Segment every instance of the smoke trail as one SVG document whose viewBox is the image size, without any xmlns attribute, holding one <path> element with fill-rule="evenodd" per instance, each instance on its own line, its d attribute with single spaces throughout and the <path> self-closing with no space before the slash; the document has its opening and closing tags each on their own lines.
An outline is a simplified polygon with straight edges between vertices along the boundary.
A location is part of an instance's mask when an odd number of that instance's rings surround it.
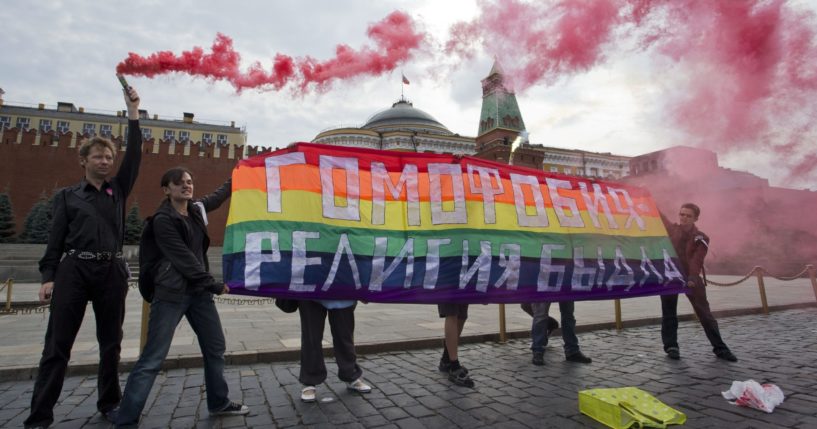
<svg viewBox="0 0 817 429">
<path fill-rule="evenodd" d="M 290 82 L 295 83 L 302 94 L 314 85 L 319 90 L 325 90 L 333 80 L 347 79 L 363 75 L 377 75 L 394 70 L 397 65 L 409 59 L 413 51 L 419 48 L 426 36 L 415 29 L 414 23 L 406 13 L 394 11 L 381 21 L 370 26 L 366 34 L 375 42 L 376 49 L 365 47 L 357 51 L 346 45 L 337 45 L 335 58 L 320 62 L 310 57 L 295 60 L 290 56 L 278 53 L 274 57 L 272 69 L 267 72 L 259 62 L 253 63 L 245 72 L 240 69 L 240 54 L 234 50 L 232 39 L 219 33 L 207 54 L 200 46 L 176 55 L 169 51 L 160 51 L 144 57 L 131 52 L 126 59 L 117 65 L 117 72 L 151 78 L 157 75 L 178 72 L 213 80 L 226 80 L 239 92 L 252 88 L 281 90 Z"/>
<path fill-rule="evenodd" d="M 276 55 L 272 70 L 268 72 L 264 71 L 263 66 L 257 62 L 251 65 L 245 73 L 240 70 L 240 54 L 233 49 L 233 41 L 227 36 L 219 33 L 211 47 L 210 52 L 205 54 L 202 48 L 196 47 L 177 56 L 169 51 L 162 51 L 151 54 L 146 58 L 131 52 L 126 59 L 117 65 L 117 73 L 149 77 L 174 72 L 181 72 L 214 80 L 227 80 L 233 85 L 238 93 L 247 88 L 253 88 L 268 85 L 277 90 L 281 89 L 294 75 L 294 65 L 291 57 L 280 54 Z"/>
<path fill-rule="evenodd" d="M 782 162 L 789 173 L 787 181 L 805 181 L 817 173 L 817 164 L 798 161 L 810 153 L 810 141 L 817 138 L 817 125 L 813 120 L 817 112 L 817 39 L 814 13 L 797 9 L 785 0 L 712 1 L 706 0 L 563 0 L 525 3 L 520 0 L 481 0 L 481 15 L 472 21 L 455 23 L 451 28 L 451 37 L 445 45 L 447 53 L 467 58 L 480 48 L 499 59 L 510 81 L 519 92 L 537 84 L 552 84 L 559 79 L 589 70 L 611 60 L 620 60 L 635 52 L 652 56 L 656 69 L 654 79 L 659 82 L 673 75 L 675 87 L 660 95 L 666 119 L 687 135 L 689 144 L 710 148 L 721 153 L 758 151 L 777 158 L 792 155 Z"/>
<path fill-rule="evenodd" d="M 298 67 L 302 75 L 300 87 L 303 92 L 310 84 L 314 84 L 320 89 L 325 88 L 328 82 L 334 79 L 345 79 L 362 75 L 378 75 L 395 69 L 398 64 L 410 58 L 412 51 L 418 49 L 426 37 L 423 33 L 416 31 L 412 20 L 407 14 L 400 12 L 393 12 L 380 22 L 369 27 L 366 33 L 377 45 L 377 50 L 365 47 L 358 52 L 345 45 L 337 45 L 335 58 L 321 62 L 309 57 L 299 61 Z"/>
</svg>

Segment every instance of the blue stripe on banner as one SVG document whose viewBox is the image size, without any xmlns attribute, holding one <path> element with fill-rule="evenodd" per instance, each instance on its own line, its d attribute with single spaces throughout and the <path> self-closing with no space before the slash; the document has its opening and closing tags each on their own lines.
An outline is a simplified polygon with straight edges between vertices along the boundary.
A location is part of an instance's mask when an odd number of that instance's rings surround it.
<svg viewBox="0 0 817 429">
<path fill-rule="evenodd" d="M 473 273 L 462 289 L 459 285 L 462 268 L 462 257 L 440 257 L 437 281 L 429 289 L 423 286 L 426 275 L 426 257 L 414 258 L 412 279 L 409 288 L 404 287 L 406 264 L 402 263 L 383 281 L 380 290 L 371 290 L 373 265 L 371 256 L 355 255 L 355 262 L 360 288 L 356 285 L 354 271 L 345 254 L 337 265 L 334 280 L 325 288 L 324 284 L 330 274 L 335 254 L 308 251 L 302 261 L 320 257 L 320 264 L 309 264 L 303 271 L 303 286 L 314 287 L 314 291 L 296 291 L 292 285 L 292 252 L 282 251 L 278 261 L 260 263 L 260 278 L 245 284 L 245 253 L 224 254 L 224 279 L 231 279 L 228 284 L 234 294 L 299 299 L 353 299 L 373 302 L 432 303 L 448 302 L 467 303 L 503 303 L 549 301 L 597 300 L 683 293 L 684 282 L 674 269 L 680 265 L 674 258 L 668 271 L 664 260 L 651 260 L 649 265 L 641 260 L 627 259 L 626 264 L 632 271 L 632 279 L 619 259 L 618 269 L 613 260 L 603 260 L 603 275 L 599 276 L 599 259 L 569 260 L 554 258 L 549 267 L 537 258 L 520 258 L 518 273 L 517 289 L 509 288 L 508 281 L 497 287 L 497 283 L 506 271 L 507 262 L 493 256 L 481 276 L 478 267 L 474 267 L 477 256 L 470 257 L 466 269 L 473 268 Z M 545 291 L 536 290 L 541 273 L 550 269 Z M 381 270 L 388 268 L 394 258 L 386 258 Z M 559 283 L 560 267 L 565 269 Z M 252 283 L 263 286 L 253 288 Z"/>
</svg>

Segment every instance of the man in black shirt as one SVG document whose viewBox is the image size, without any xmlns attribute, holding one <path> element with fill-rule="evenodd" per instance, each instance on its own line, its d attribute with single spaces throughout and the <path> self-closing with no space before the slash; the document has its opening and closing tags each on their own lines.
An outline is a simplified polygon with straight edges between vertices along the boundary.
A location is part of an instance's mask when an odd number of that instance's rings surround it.
<svg viewBox="0 0 817 429">
<path fill-rule="evenodd" d="M 141 158 L 142 138 L 139 123 L 139 98 L 136 91 L 129 87 L 125 94 L 128 116 L 127 148 L 121 165 L 115 177 L 107 179 L 114 166 L 116 148 L 110 140 L 97 137 L 84 140 L 79 150 L 79 161 L 84 170 L 84 178 L 77 184 L 62 189 L 54 196 L 53 223 L 46 251 L 39 264 L 43 282 L 38 296 L 42 302 L 51 302 L 50 314 L 39 369 L 32 396 L 31 413 L 24 423 L 26 428 L 47 427 L 53 422 L 53 409 L 62 389 L 71 349 L 83 319 L 87 303 L 91 301 L 95 315 L 100 352 L 97 409 L 106 416 L 120 403 L 121 395 L 118 374 L 128 275 L 122 252 L 126 200 L 137 178 Z"/>
</svg>

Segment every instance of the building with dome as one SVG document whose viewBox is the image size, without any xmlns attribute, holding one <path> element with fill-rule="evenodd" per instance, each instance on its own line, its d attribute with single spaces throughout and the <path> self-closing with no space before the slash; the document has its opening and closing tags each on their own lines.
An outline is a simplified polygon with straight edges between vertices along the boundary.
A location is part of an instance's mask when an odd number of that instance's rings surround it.
<svg viewBox="0 0 817 429">
<path fill-rule="evenodd" d="M 323 130 L 311 142 L 325 144 L 385 150 L 444 153 L 460 155 L 469 155 L 501 162 L 511 163 L 511 147 L 514 140 L 525 132 L 525 124 L 514 92 L 505 85 L 504 74 L 496 61 L 486 78 L 482 80 L 483 97 L 477 137 L 463 136 L 453 132 L 427 112 L 414 107 L 411 102 L 402 97 L 390 107 L 374 114 L 360 127 L 340 127 Z M 629 174 L 629 157 L 605 153 L 597 153 L 574 149 L 551 147 L 524 141 L 513 155 L 512 164 L 534 168 L 546 171 L 588 177 L 617 179 Z"/>
<path fill-rule="evenodd" d="M 390 107 L 374 114 L 360 127 L 344 127 L 328 129 L 320 133 L 313 139 L 314 143 L 385 150 L 399 150 L 403 151 L 445 153 L 460 155 L 475 155 L 475 141 L 473 137 L 461 136 L 451 131 L 431 115 L 413 106 L 411 102 L 402 97 Z"/>
</svg>

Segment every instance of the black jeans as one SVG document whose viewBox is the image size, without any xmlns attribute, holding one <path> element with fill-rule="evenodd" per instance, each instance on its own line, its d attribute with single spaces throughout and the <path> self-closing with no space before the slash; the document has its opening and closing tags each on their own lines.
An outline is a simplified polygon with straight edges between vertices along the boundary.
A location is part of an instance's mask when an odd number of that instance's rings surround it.
<svg viewBox="0 0 817 429">
<path fill-rule="evenodd" d="M 30 425 L 53 422 L 53 409 L 61 392 L 72 347 L 84 317 L 88 301 L 92 303 L 96 324 L 96 333 L 100 351 L 100 360 L 98 372 L 98 394 L 97 409 L 103 413 L 117 407 L 121 397 L 118 373 L 127 288 L 127 275 L 123 260 L 107 262 L 86 261 L 65 257 L 60 263 L 57 269 L 43 351 L 31 400 L 31 413 L 23 424 Z"/>
<path fill-rule="evenodd" d="M 299 381 L 305 385 L 318 385 L 325 381 L 327 374 L 323 353 L 322 344 L 325 322 L 328 314 L 330 329 L 332 334 L 334 355 L 338 368 L 338 376 L 342 381 L 351 382 L 362 376 L 362 369 L 357 365 L 354 347 L 354 312 L 356 304 L 346 308 L 327 310 L 321 303 L 313 301 L 299 301 L 299 311 L 301 323 L 301 344 Z"/>
<path fill-rule="evenodd" d="M 712 315 L 706 294 L 706 288 L 701 286 L 697 286 L 692 288 L 688 288 L 687 296 L 713 348 L 713 352 L 716 354 L 723 351 L 729 350 L 728 346 L 724 343 L 721 337 L 716 319 Z M 677 307 L 678 295 L 661 295 L 662 311 L 662 324 L 661 331 L 662 339 L 665 351 L 672 347 L 678 348 L 677 335 L 678 322 L 677 311 Z"/>
</svg>

